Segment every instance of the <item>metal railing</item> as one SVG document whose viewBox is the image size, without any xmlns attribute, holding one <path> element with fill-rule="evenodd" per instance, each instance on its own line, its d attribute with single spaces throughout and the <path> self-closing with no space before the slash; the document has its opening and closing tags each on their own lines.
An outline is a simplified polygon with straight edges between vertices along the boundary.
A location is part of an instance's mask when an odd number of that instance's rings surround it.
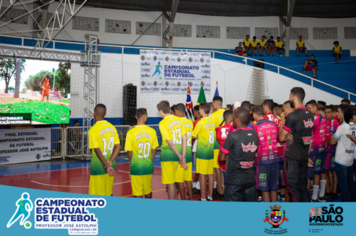
<svg viewBox="0 0 356 236">
<path fill-rule="evenodd" d="M 73 127 L 61 128 L 62 127 L 51 128 L 51 155 L 52 159 L 65 158 L 77 158 L 81 159 L 84 158 L 83 150 L 82 146 L 86 147 L 88 145 L 87 138 L 87 132 L 83 133 L 83 127 L 77 126 Z M 120 141 L 121 147 L 120 153 L 126 153 L 125 148 L 124 150 L 125 145 L 127 132 L 136 126 L 122 125 L 114 126 L 117 130 Z M 156 131 L 159 145 L 159 151 L 162 143 L 162 138 L 158 125 L 146 125 L 152 128 Z M 82 139 L 82 135 L 84 135 L 84 144 Z"/>
<path fill-rule="evenodd" d="M 277 68 L 277 73 L 281 75 L 281 70 L 285 70 L 303 77 L 310 80 L 310 86 L 315 87 L 314 84 L 316 82 L 327 86 L 334 89 L 338 90 L 347 94 L 350 101 L 352 95 L 356 97 L 356 94 L 350 92 L 332 85 L 311 77 L 295 71 L 281 66 L 256 59 L 232 54 L 219 51 L 203 49 L 192 49 L 176 48 L 172 51 L 179 51 L 183 52 L 194 51 L 199 52 L 199 51 L 212 53 L 212 58 L 216 58 L 216 54 L 220 54 L 227 55 L 232 57 L 239 58 L 247 65 L 249 60 L 252 61 L 256 61 L 263 64 L 272 66 Z M 158 50 L 167 50 L 167 48 L 153 47 L 143 47 L 125 46 L 109 44 L 99 44 L 99 51 L 101 46 L 108 47 L 121 48 L 122 52 L 121 51 L 122 59 L 122 68 L 123 68 L 122 72 L 124 75 L 124 60 L 125 49 L 135 49 Z M 57 42 L 67 44 L 75 44 L 84 46 L 84 42 L 70 42 L 59 40 L 53 40 L 53 49 L 55 49 L 55 43 Z M 24 39 L 34 39 L 27 37 L 23 37 L 4 35 L 0 35 L 0 36 L 14 38 L 21 38 L 22 42 L 22 46 L 24 46 Z M 63 49 L 58 51 L 64 51 Z M 227 61 L 233 61 L 232 59 Z M 221 60 L 226 60 L 225 58 Z"/>
<path fill-rule="evenodd" d="M 83 134 L 83 127 L 77 126 L 73 127 L 69 127 L 65 128 L 65 143 L 63 147 L 64 151 L 64 156 L 70 158 L 80 158 L 84 157 L 84 155 L 83 151 L 87 147 L 88 143 L 87 134 L 86 130 Z M 117 125 L 115 126 L 114 126 L 117 130 L 120 141 L 121 147 L 120 153 L 125 153 L 124 147 L 125 145 L 126 135 L 127 133 L 132 127 L 128 125 Z M 83 137 L 84 134 L 84 143 L 82 138 Z"/>
<path fill-rule="evenodd" d="M 54 127 L 56 128 L 51 128 L 51 157 L 52 159 L 63 158 L 64 154 L 63 150 L 64 144 L 64 131 L 63 129 L 59 127 Z"/>
</svg>

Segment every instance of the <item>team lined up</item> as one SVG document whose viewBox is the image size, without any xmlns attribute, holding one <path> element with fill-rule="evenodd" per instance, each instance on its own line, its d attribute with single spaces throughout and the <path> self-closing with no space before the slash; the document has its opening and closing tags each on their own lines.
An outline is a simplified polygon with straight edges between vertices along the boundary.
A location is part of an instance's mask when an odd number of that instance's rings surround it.
<svg viewBox="0 0 356 236">
<path fill-rule="evenodd" d="M 307 186 L 309 178 L 314 178 L 312 201 L 324 201 L 325 197 L 334 198 L 338 179 L 343 201 L 347 201 L 346 192 L 353 194 L 351 187 L 347 184 L 350 179 L 345 178 L 341 169 L 350 162 L 349 158 L 353 144 L 350 137 L 344 137 L 335 120 L 335 109 L 320 102 L 318 107 L 315 101 L 308 102 L 306 108 L 302 105 L 305 94 L 303 88 L 293 88 L 291 92 L 290 100 L 281 105 L 275 105 L 272 100 L 266 100 L 262 106 L 253 106 L 247 100 L 241 104 L 235 103 L 232 111 L 222 109 L 222 97 L 214 97 L 212 105 L 202 102 L 197 110 L 201 118 L 193 123 L 184 117 L 185 109 L 184 104 L 178 104 L 171 108 L 168 101 L 161 101 L 157 106 L 160 115 L 163 119 L 159 124 L 162 141 L 160 160 L 162 171 L 162 183 L 167 185 L 168 199 L 176 199 L 176 183 L 181 197 L 186 200 L 186 186 L 189 200 L 192 200 L 193 193 L 200 192 L 202 201 L 217 199 L 228 201 L 256 201 L 256 192 L 261 192 L 263 201 L 277 201 L 277 190 L 282 187 L 281 197 L 283 198 L 288 188 L 288 195 L 292 201 L 309 201 L 310 197 Z M 103 119 L 106 112 L 106 107 L 100 104 L 95 107 L 94 116 L 97 122 L 89 132 L 89 146 L 93 151 L 89 194 L 112 195 L 113 177 L 116 173 L 115 168 L 115 158 L 121 148 L 116 129 Z M 154 171 L 153 161 L 158 145 L 157 134 L 153 129 L 145 125 L 147 118 L 147 109 L 141 108 L 136 111 L 137 125 L 127 133 L 125 147 L 131 164 L 130 169 L 132 194 L 136 197 L 152 198 L 151 182 Z M 341 126 L 348 132 L 355 127 L 352 122 L 356 115 L 355 110 L 340 105 L 337 114 L 339 120 L 346 120 Z M 196 177 L 200 179 L 192 184 L 192 154 L 196 153 Z M 334 146 L 339 140 L 343 146 L 339 149 Z M 346 118 L 344 114 L 355 114 Z M 338 150 L 340 158 L 335 160 Z M 354 150 L 352 155 L 351 174 L 353 161 Z M 319 183 L 322 189 L 319 193 Z M 325 169 L 329 171 L 325 176 Z M 195 141 L 196 148 L 192 147 Z M 351 200 L 355 199 L 351 194 Z M 322 115 L 324 110 L 326 115 Z"/>
</svg>

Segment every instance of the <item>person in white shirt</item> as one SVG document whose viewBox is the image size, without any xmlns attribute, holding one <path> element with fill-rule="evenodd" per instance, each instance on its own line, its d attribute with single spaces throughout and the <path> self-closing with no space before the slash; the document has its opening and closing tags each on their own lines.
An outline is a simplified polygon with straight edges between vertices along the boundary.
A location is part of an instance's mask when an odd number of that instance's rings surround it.
<svg viewBox="0 0 356 236">
<path fill-rule="evenodd" d="M 338 128 L 334 135 L 331 137 L 330 144 L 333 145 L 337 144 L 335 159 L 336 171 L 338 181 L 338 185 L 340 189 L 341 193 L 341 198 L 343 202 L 356 201 L 356 187 L 353 178 L 353 167 L 355 148 L 355 143 L 350 140 L 350 135 L 355 136 L 356 132 L 356 124 L 353 123 L 353 113 L 351 107 L 343 104 L 338 107 L 337 114 L 338 118 L 344 122 Z"/>
</svg>

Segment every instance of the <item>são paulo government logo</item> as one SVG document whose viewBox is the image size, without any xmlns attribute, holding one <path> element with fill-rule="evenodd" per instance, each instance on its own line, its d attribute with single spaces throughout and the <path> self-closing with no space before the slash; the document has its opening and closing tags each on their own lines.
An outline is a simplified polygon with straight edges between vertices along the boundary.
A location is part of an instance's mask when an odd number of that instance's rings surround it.
<svg viewBox="0 0 356 236">
<path fill-rule="evenodd" d="M 145 81 L 142 81 L 141 84 L 143 86 L 146 84 Z"/>
<path fill-rule="evenodd" d="M 202 58 L 200 60 L 202 64 L 204 61 L 204 59 Z"/>
<path fill-rule="evenodd" d="M 157 82 L 155 80 L 153 84 L 155 85 L 153 86 L 157 86 Z"/>
<path fill-rule="evenodd" d="M 270 206 L 270 211 L 268 210 L 265 211 L 265 219 L 262 221 L 267 222 L 271 225 L 271 228 L 269 229 L 267 228 L 266 227 L 264 232 L 268 234 L 282 234 L 287 233 L 287 229 L 286 228 L 282 228 L 281 226 L 284 221 L 287 221 L 288 223 L 289 219 L 287 218 L 286 217 L 286 211 L 285 209 L 281 210 L 282 206 L 275 205 L 271 205 L 273 206 Z"/>
<path fill-rule="evenodd" d="M 188 84 L 191 88 L 193 85 L 193 83 L 192 82 L 188 82 Z"/>
<path fill-rule="evenodd" d="M 166 61 L 169 61 L 169 57 L 167 55 L 165 58 Z"/>
<path fill-rule="evenodd" d="M 145 60 L 145 56 L 143 54 L 141 57 L 141 60 Z"/>
<path fill-rule="evenodd" d="M 177 86 L 181 86 L 181 82 L 177 82 Z"/>
<path fill-rule="evenodd" d="M 166 86 L 169 86 L 169 82 L 167 80 L 165 83 Z"/>
<path fill-rule="evenodd" d="M 180 62 L 181 60 L 180 56 L 179 58 L 178 56 L 177 61 Z"/>
<path fill-rule="evenodd" d="M 190 63 L 191 61 L 192 63 L 193 59 L 191 57 L 188 59 Z"/>
<path fill-rule="evenodd" d="M 203 80 L 202 82 L 201 80 L 200 86 L 204 86 Z"/>
<path fill-rule="evenodd" d="M 153 59 L 155 62 L 157 60 L 157 56 L 154 56 Z"/>
</svg>

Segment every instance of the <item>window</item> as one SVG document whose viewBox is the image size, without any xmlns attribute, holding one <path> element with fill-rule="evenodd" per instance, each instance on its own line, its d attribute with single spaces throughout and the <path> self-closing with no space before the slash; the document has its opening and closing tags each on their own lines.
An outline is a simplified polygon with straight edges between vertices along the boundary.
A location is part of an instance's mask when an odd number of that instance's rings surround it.
<svg viewBox="0 0 356 236">
<path fill-rule="evenodd" d="M 270 37 L 271 36 L 273 36 L 274 39 L 276 39 L 278 35 L 278 28 L 259 27 L 256 27 L 255 30 L 255 35 L 257 39 L 258 40 L 262 38 L 262 36 L 265 36 L 267 41 Z M 252 38 L 251 36 L 250 38 Z"/>
<path fill-rule="evenodd" d="M 94 18 L 77 16 L 73 18 L 72 27 L 73 30 L 77 30 L 92 31 L 99 31 L 99 18 Z"/>
<path fill-rule="evenodd" d="M 197 25 L 196 28 L 196 32 L 197 38 L 220 38 L 220 26 L 203 26 Z"/>
<path fill-rule="evenodd" d="M 229 39 L 243 39 L 247 36 L 245 35 L 250 35 L 250 28 L 248 27 L 227 27 L 226 30 L 226 38 Z"/>
<path fill-rule="evenodd" d="M 328 27 L 330 28 L 324 27 L 325 28 L 314 27 L 313 30 L 313 39 L 337 39 L 337 28 L 335 27 Z"/>
<path fill-rule="evenodd" d="M 301 35 L 304 40 L 308 40 L 308 28 L 291 28 L 290 31 L 290 39 L 298 40 L 299 39 L 299 35 L 300 37 Z"/>
<path fill-rule="evenodd" d="M 347 39 L 356 39 L 356 27 L 345 27 L 344 30 L 344 38 Z"/>
<path fill-rule="evenodd" d="M 105 22 L 105 32 L 108 33 L 112 33 L 127 34 L 131 34 L 131 21 L 127 21 L 115 20 L 106 19 Z"/>
<path fill-rule="evenodd" d="M 154 23 L 153 26 L 151 22 L 136 22 L 136 34 L 139 35 L 143 34 L 144 32 L 144 35 L 155 35 L 160 36 L 161 34 L 161 23 Z"/>
<path fill-rule="evenodd" d="M 27 13 L 27 11 L 22 9 L 18 9 L 11 7 L 4 15 L 1 19 L 2 22 L 8 22 L 26 13 Z M 14 21 L 13 22 L 13 23 L 24 24 L 28 24 L 28 15 L 26 15 Z M 0 13 L 1 14 L 8 8 L 6 7 L 2 7 Z"/>
<path fill-rule="evenodd" d="M 174 37 L 191 37 L 192 33 L 192 29 L 191 25 L 184 25 L 178 24 L 174 24 Z"/>
</svg>

